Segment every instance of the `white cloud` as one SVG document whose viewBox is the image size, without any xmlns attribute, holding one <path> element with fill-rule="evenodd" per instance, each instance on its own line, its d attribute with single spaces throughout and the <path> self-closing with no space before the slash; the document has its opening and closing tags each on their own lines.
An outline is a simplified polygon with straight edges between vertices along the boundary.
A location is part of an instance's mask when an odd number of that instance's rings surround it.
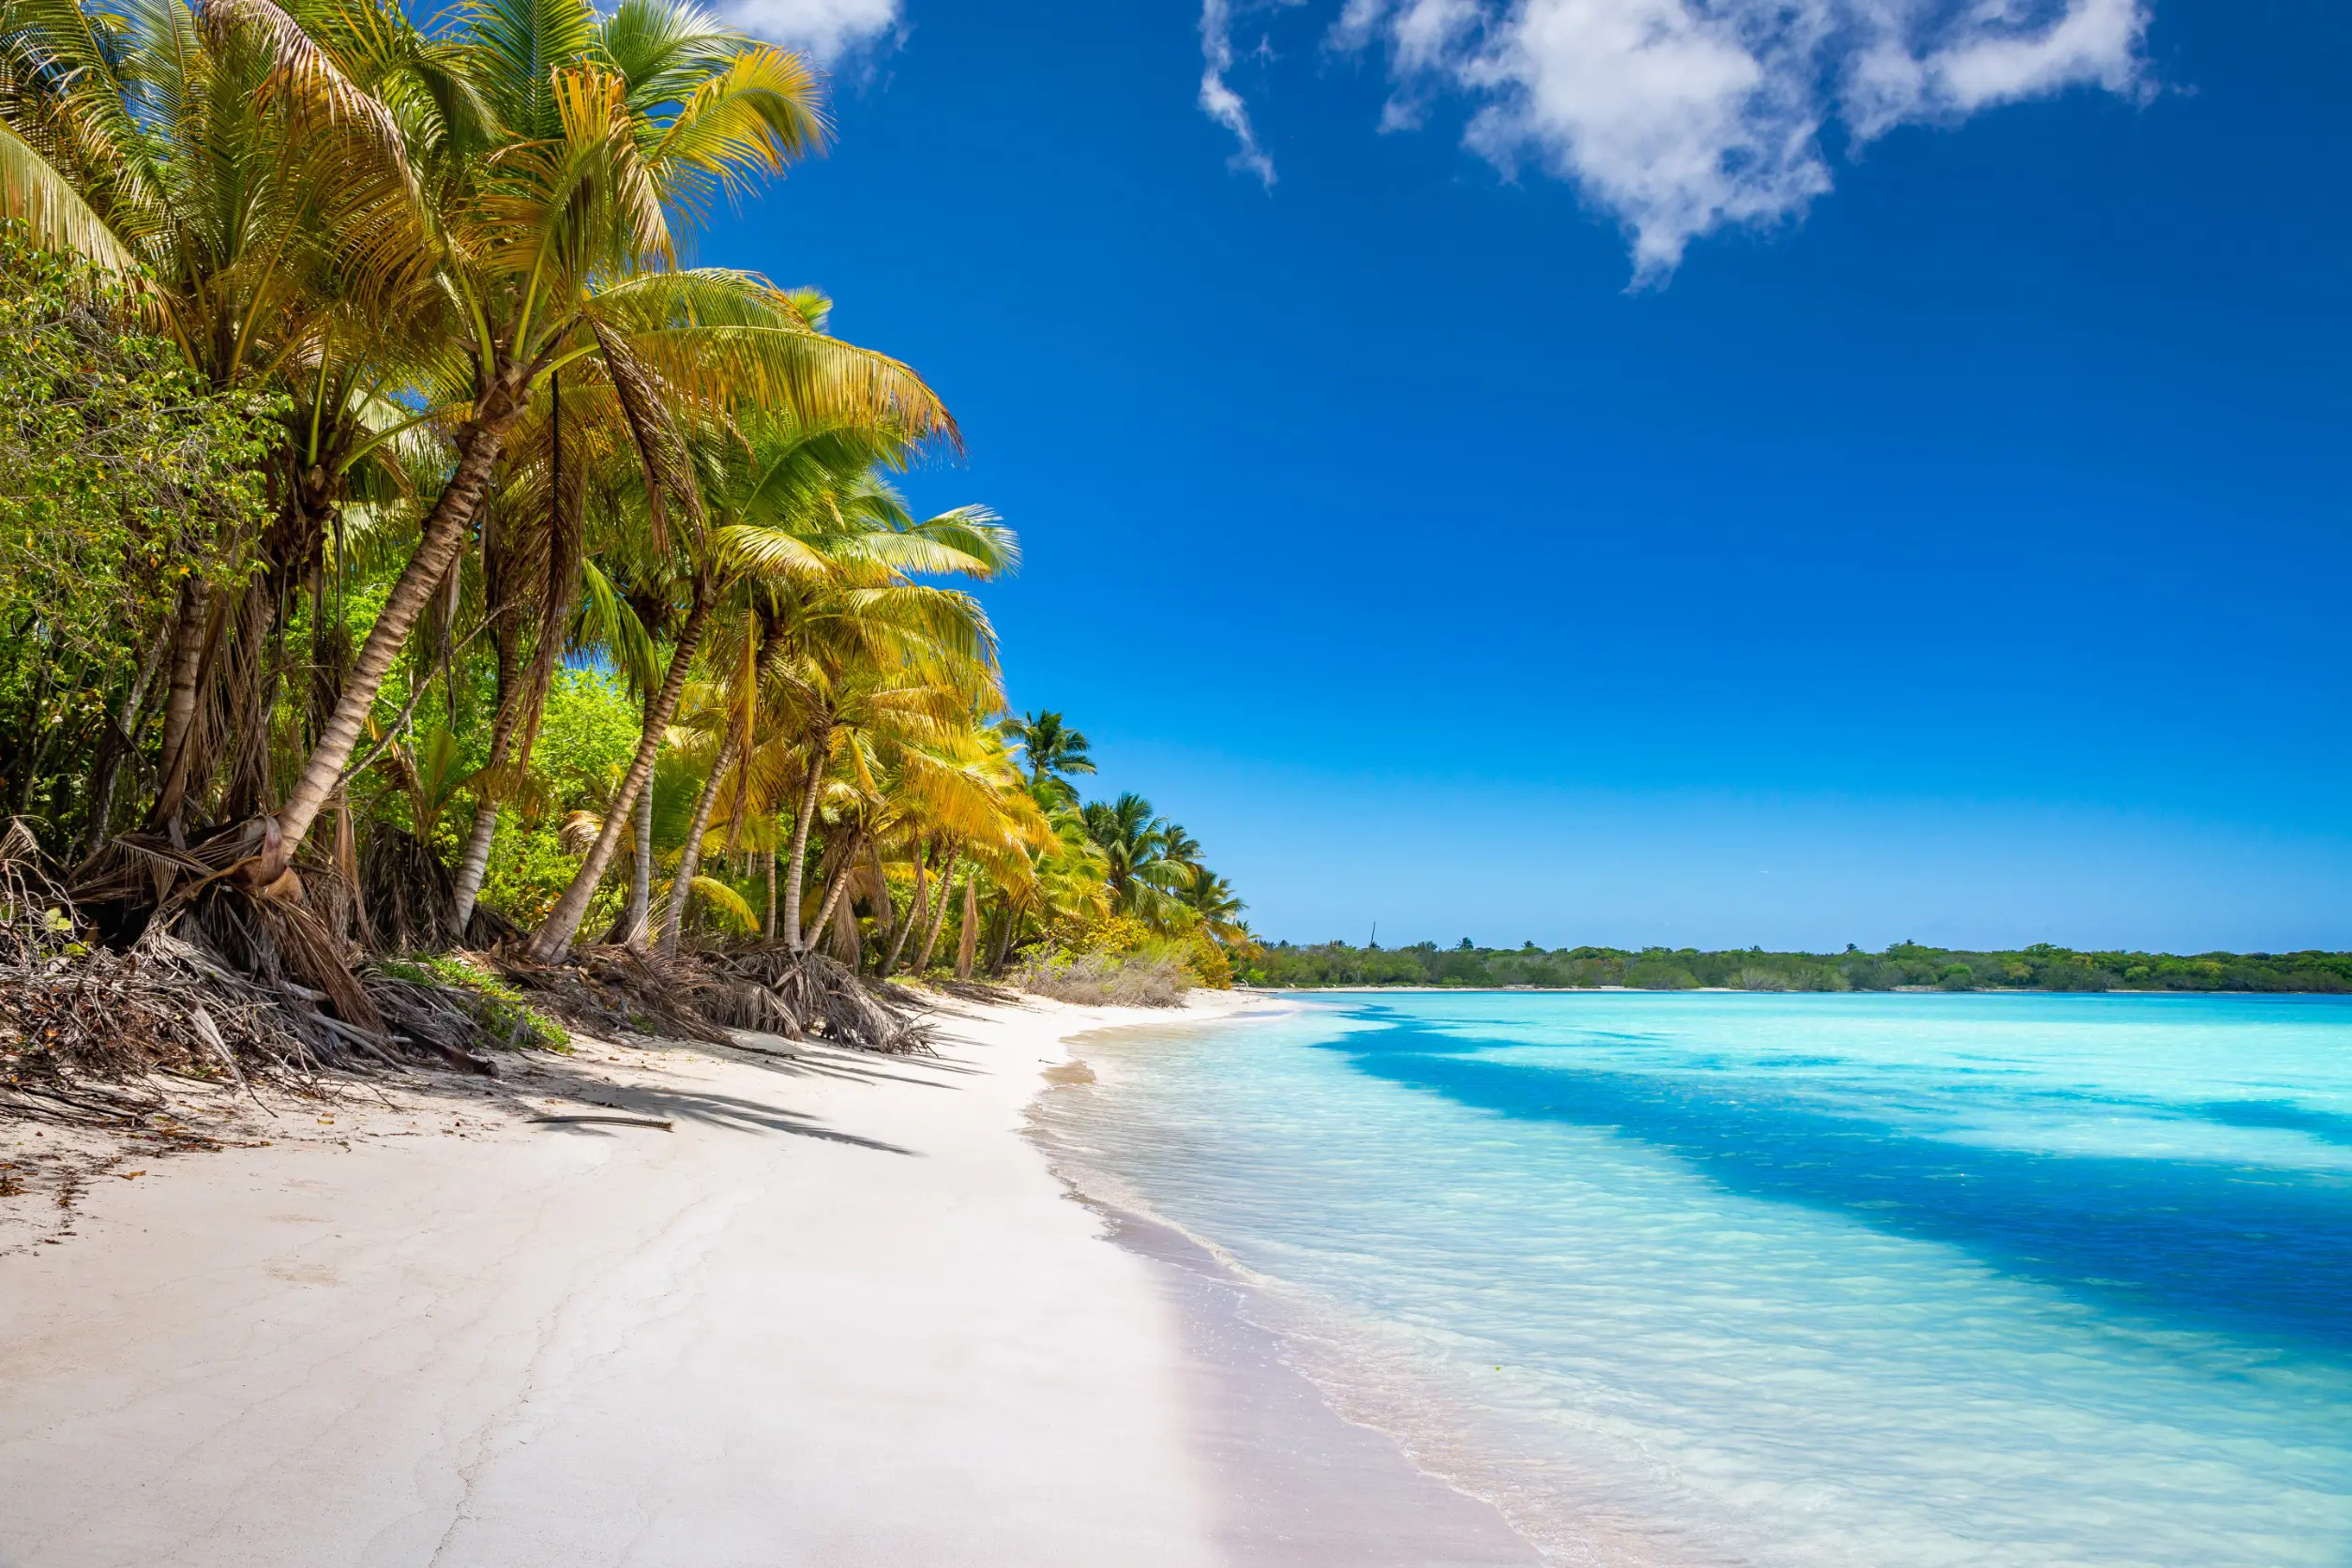
<svg viewBox="0 0 2352 1568">
<path fill-rule="evenodd" d="M 1630 229 L 1638 280 L 1657 281 L 1671 274 L 1691 240 L 1727 224 L 1763 224 L 1797 214 L 1832 186 L 1820 133 L 1834 119 L 1860 143 L 1906 123 L 1949 123 L 1980 109 L 2088 83 L 2125 93 L 2142 84 L 2141 43 L 2151 0 L 1347 0 L 1330 36 L 1339 50 L 1382 49 L 1395 87 L 1381 128 L 1412 127 L 1434 95 L 1458 92 L 1475 104 L 1465 140 L 1505 170 L 1530 161 L 1576 185 Z"/>
<path fill-rule="evenodd" d="M 861 49 L 896 38 L 900 26 L 900 0 L 721 0 L 717 10 L 729 22 L 760 38 L 804 52 L 821 64 L 830 65 Z"/>
<path fill-rule="evenodd" d="M 1235 62 L 1231 41 L 1232 14 L 1229 0 L 1203 0 L 1199 25 L 1204 65 L 1199 95 L 1199 107 L 1236 138 L 1237 149 L 1229 161 L 1232 167 L 1256 174 L 1270 188 L 1277 177 L 1272 161 L 1258 143 L 1244 102 L 1224 79 Z"/>
</svg>

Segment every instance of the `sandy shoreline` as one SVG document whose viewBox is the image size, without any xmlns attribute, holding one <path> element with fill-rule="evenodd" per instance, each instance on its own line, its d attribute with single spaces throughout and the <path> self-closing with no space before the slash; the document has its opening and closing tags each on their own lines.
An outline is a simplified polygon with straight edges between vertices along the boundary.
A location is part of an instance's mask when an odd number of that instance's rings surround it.
<svg viewBox="0 0 2352 1568">
<path fill-rule="evenodd" d="M 947 1004 L 937 1062 L 765 1044 L 795 1054 L 593 1045 L 493 1087 L 443 1081 L 322 1108 L 280 1102 L 220 1153 L 92 1168 L 70 1213 L 38 1192 L 0 1202 L 0 1568 L 239 1564 L 692 1565 L 1501 1563 L 1536 1560 L 1491 1511 L 1420 1475 L 1387 1440 L 1333 1417 L 1203 1274 L 1135 1232 L 1114 1246 L 1019 1133 L 1026 1107 L 1078 1033 L 1170 1017 L 1123 1009 Z M 552 1114 L 669 1120 L 673 1128 L 529 1119 Z M 0 1160 L 36 1152 L 30 1129 L 0 1129 Z M 1203 998 L 1198 1011 L 1239 1009 L 1253 998 Z"/>
</svg>

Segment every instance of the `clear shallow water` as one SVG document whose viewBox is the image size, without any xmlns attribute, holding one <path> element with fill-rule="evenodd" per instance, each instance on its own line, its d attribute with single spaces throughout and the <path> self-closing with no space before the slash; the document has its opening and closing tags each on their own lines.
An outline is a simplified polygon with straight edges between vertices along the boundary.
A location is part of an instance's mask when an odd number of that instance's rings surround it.
<svg viewBox="0 0 2352 1568">
<path fill-rule="evenodd" d="M 1101 1081 L 1047 1095 L 1040 1131 L 1081 1186 L 1153 1212 L 1214 1246 L 1262 1287 L 1259 1308 L 1345 1411 L 1396 1432 L 1425 1465 L 1486 1496 L 1560 1560 L 1823 1568 L 2352 1565 L 2352 1003 L 2312 998 L 1474 994 L 1325 996 L 1278 1019 L 1105 1034 L 1084 1050 Z"/>
</svg>

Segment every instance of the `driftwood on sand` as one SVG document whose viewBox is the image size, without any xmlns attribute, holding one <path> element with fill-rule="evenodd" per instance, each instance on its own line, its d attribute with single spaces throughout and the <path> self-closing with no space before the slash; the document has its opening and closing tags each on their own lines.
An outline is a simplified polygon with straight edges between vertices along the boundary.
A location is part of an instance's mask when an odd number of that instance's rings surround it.
<svg viewBox="0 0 2352 1568">
<path fill-rule="evenodd" d="M 534 1044 L 528 1007 L 488 1003 L 477 992 L 434 982 L 421 966 L 378 964 L 346 936 L 342 914 L 366 896 L 327 867 L 308 867 L 286 885 L 249 887 L 237 875 L 261 847 L 234 833 L 183 845 L 160 835 L 123 835 L 78 869 L 71 890 L 44 866 L 31 835 L 14 822 L 0 829 L 0 1112 L 94 1127 L 154 1114 L 163 1106 L 158 1075 L 219 1081 L 252 1095 L 256 1080 L 289 1087 L 313 1086 L 323 1073 L 370 1074 L 445 1066 L 495 1077 L 496 1054 Z M 837 959 L 775 947 L 657 958 L 622 947 L 582 947 L 564 965 L 536 964 L 513 942 L 464 957 L 543 1011 L 596 1031 L 731 1044 L 731 1029 L 757 1030 L 869 1050 L 906 1053 L 928 1050 L 924 1026 L 897 997 L 886 999 Z M 379 880 L 415 885 L 416 877 L 379 873 Z M 439 927 L 435 897 L 421 923 Z"/>
</svg>

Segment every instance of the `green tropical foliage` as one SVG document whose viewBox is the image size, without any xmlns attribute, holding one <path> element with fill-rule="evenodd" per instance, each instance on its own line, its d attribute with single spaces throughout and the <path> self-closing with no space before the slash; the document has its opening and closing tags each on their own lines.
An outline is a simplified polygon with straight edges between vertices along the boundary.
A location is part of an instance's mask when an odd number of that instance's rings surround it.
<svg viewBox="0 0 2352 1568">
<path fill-rule="evenodd" d="M 1333 942 L 1304 946 L 1282 942 L 1264 946 L 1248 958 L 1244 971 L 1248 983 L 1276 987 L 1438 986 L 1441 987 L 1690 989 L 1703 988 L 1777 991 L 2039 989 L 2056 991 L 2136 990 L 2352 992 L 2352 953 L 2163 955 L 2123 951 L 2080 951 L 2045 944 L 2006 951 L 1951 950 L 1903 942 L 1877 953 L 1818 954 L 1651 948 L 1637 951 L 1598 947 L 1496 949 L 1474 947 L 1466 940 L 1451 949 L 1429 943 L 1389 949 Z"/>
<path fill-rule="evenodd" d="M 1222 984 L 1248 942 L 1238 901 L 1189 836 L 1132 795 L 1082 807 L 1072 780 L 1093 772 L 1088 739 L 1052 710 L 1008 714 L 994 629 L 975 592 L 1019 567 L 1017 535 L 981 505 L 914 516 L 893 478 L 960 445 L 947 407 L 908 364 L 837 335 L 827 294 L 683 259 L 690 234 L 719 203 L 746 203 L 831 136 L 817 71 L 681 0 L 479 0 L 430 21 L 382 0 L 154 0 L 131 7 L 0 1 L 0 798 L 62 870 L 232 843 L 229 870 L 252 897 L 309 908 L 353 953 L 384 940 L 366 905 L 381 882 L 400 899 L 400 932 L 447 932 L 559 962 L 579 942 L 611 939 L 647 949 L 747 940 L 827 952 L 869 972 L 999 973 L 1037 954 L 1184 953 L 1182 972 Z"/>
</svg>

